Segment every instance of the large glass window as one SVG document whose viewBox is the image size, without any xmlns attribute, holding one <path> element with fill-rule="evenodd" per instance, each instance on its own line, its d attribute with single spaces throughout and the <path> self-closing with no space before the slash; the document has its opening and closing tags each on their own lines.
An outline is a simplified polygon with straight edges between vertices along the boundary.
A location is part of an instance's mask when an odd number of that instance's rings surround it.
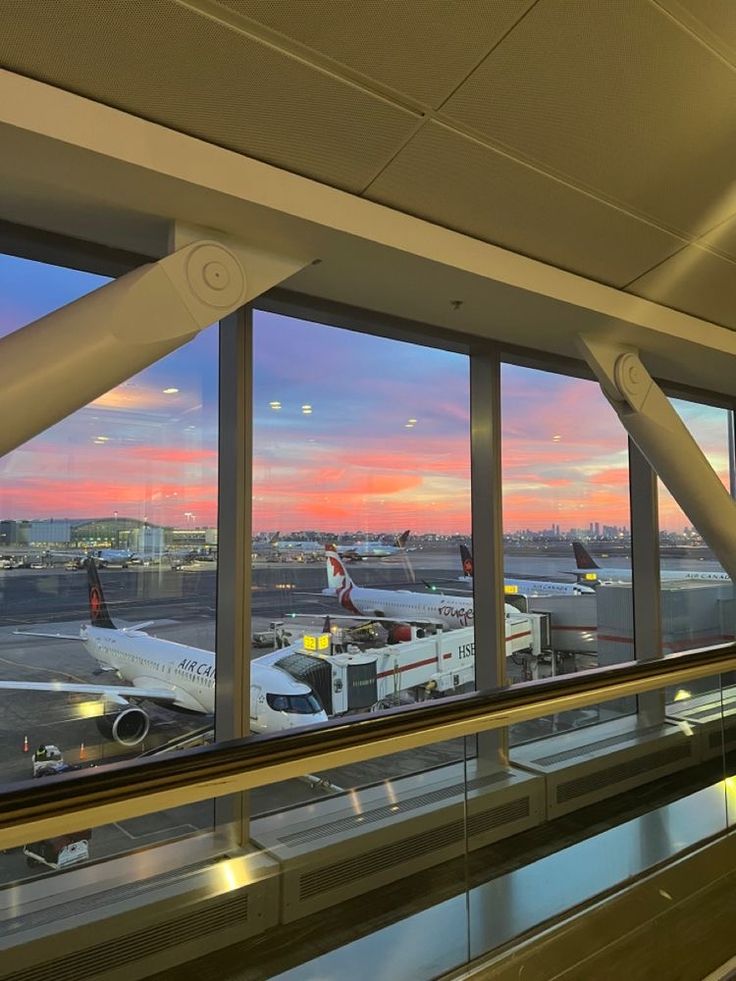
<svg viewBox="0 0 736 981">
<path fill-rule="evenodd" d="M 3 617 L 0 631 L 0 733 L 3 749 L 0 779 L 4 783 L 139 755 L 199 732 L 211 732 L 214 707 L 215 593 L 217 538 L 218 328 L 210 328 L 187 345 L 47 430 L 0 460 L 0 591 Z M 0 326 L 5 335 L 106 283 L 100 276 L 2 255 L 0 259 Z"/>
<path fill-rule="evenodd" d="M 242 927 L 243 963 L 259 964 L 268 975 L 293 968 L 304 916 L 330 917 L 320 953 L 381 924 L 409 951 L 396 976 L 416 975 L 415 950 L 389 920 L 410 901 L 429 941 L 422 959 L 429 977 L 469 955 L 492 949 L 724 829 L 728 816 L 722 756 L 728 688 L 705 718 L 695 687 L 678 693 L 645 692 L 639 702 L 608 702 L 458 739 L 433 742 L 256 787 L 247 794 L 127 819 L 62 840 L 33 841 L 0 855 L 7 921 L 32 932 L 41 905 L 88 918 L 96 900 L 184 896 L 187 936 L 209 949 L 208 929 Z M 252 483 L 250 729 L 271 733 L 339 716 L 356 721 L 386 709 L 472 689 L 476 682 L 470 477 L 469 359 L 466 355 L 257 310 L 253 315 Z M 213 330 L 2 459 L 0 589 L 4 600 L 0 642 L 0 738 L 3 782 L 200 743 L 213 732 L 217 551 L 217 332 Z M 522 682 L 634 657 L 628 449 L 625 432 L 594 382 L 508 364 L 501 370 L 506 641 L 499 681 Z M 10 330 L 104 282 L 80 273 L 0 259 L 4 330 Z M 590 842 L 620 859 L 591 878 Z M 537 890 L 544 901 L 518 904 L 514 896 L 536 897 L 535 882 L 564 881 L 565 896 Z M 123 858 L 91 870 L 86 863 L 146 848 L 144 864 Z M 432 928 L 450 909 L 457 945 Z M 183 934 L 177 909 L 177 930 L 150 936 L 164 950 Z M 372 889 L 367 920 L 348 902 Z M 689 831 L 674 842 L 661 830 L 674 820 Z M 221 637 L 221 677 L 229 687 L 227 642 Z M 725 416 L 718 419 L 718 453 L 728 446 Z M 46 274 L 67 291 L 44 296 Z M 22 306 L 29 279 L 34 282 L 33 308 Z"/>
<path fill-rule="evenodd" d="M 736 634 L 736 609 L 733 584 L 712 552 L 664 485 L 658 481 L 662 645 L 665 653 L 707 646 L 732 640 Z M 726 488 L 731 488 L 733 466 L 729 436 L 730 409 L 681 399 L 671 399 L 672 404 Z M 714 710 L 714 704 L 704 691 L 717 687 L 706 680 L 667 693 L 671 702 L 689 698 L 687 713 L 692 721 Z M 730 686 L 716 693 L 716 699 L 726 698 L 728 715 L 732 711 Z M 673 705 L 670 711 L 679 713 L 683 706 Z"/>
<path fill-rule="evenodd" d="M 462 573 L 460 545 L 470 540 L 469 359 L 464 355 L 264 312 L 254 313 L 253 458 L 253 671 L 272 664 L 315 691 L 329 715 L 352 715 L 464 690 L 474 682 L 473 599 Z"/>
<path fill-rule="evenodd" d="M 504 557 L 506 600 L 543 621 L 541 649 L 508 658 L 509 677 L 514 680 L 548 676 L 633 659 L 628 442 L 621 424 L 595 382 L 504 363 L 501 373 Z M 618 710 L 609 704 L 600 709 L 566 714 L 565 719 L 540 720 L 511 734 L 514 742 L 612 717 Z"/>
</svg>

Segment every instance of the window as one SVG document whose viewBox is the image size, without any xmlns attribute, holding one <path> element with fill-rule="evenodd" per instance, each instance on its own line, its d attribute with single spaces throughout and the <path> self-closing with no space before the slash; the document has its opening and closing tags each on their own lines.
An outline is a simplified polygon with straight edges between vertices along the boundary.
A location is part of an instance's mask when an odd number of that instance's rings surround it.
<svg viewBox="0 0 736 981">
<path fill-rule="evenodd" d="M 665 653 L 707 646 L 732 640 L 736 636 L 734 592 L 733 584 L 709 548 L 664 485 L 658 481 L 661 609 L 662 644 Z M 729 436 L 731 411 L 725 408 L 681 399 L 671 399 L 672 404 L 726 488 L 731 486 L 733 464 Z M 719 679 L 703 679 L 684 690 L 668 691 L 668 700 L 675 701 L 719 687 Z M 708 702 L 694 696 L 687 707 L 690 713 L 704 712 Z"/>
<path fill-rule="evenodd" d="M 327 714 L 360 717 L 360 713 L 465 690 L 474 684 L 472 593 L 462 572 L 460 546 L 470 542 L 469 358 L 465 355 L 256 310 L 254 317 L 252 622 L 254 670 L 264 661 L 285 671 L 320 699 Z"/>
<path fill-rule="evenodd" d="M 0 680 L 10 687 L 0 690 L 0 735 L 4 748 L 0 777 L 5 784 L 62 770 L 133 758 L 199 732 L 203 740 L 212 727 L 215 689 L 207 684 L 214 666 L 217 546 L 218 328 L 208 329 L 187 345 L 24 444 L 0 460 L 0 582 L 4 622 L 0 635 Z M 0 326 L 4 335 L 105 284 L 101 276 L 0 255 Z M 98 860 L 150 840 L 151 826 L 123 823 L 93 837 L 90 857 Z M 0 876 L 4 881 L 40 874 L 42 865 L 27 869 L 22 854 L 3 855 Z M 177 837 L 183 826 L 212 827 L 212 809 L 201 807 L 195 821 L 178 813 L 169 829 Z M 178 682 L 176 698 L 128 698 L 126 692 L 168 690 Z M 38 684 L 58 685 L 61 690 L 36 690 Z"/>
<path fill-rule="evenodd" d="M 596 383 L 547 371 L 503 363 L 501 373 L 504 565 L 507 602 L 538 618 L 545 615 L 550 637 L 543 650 L 512 653 L 508 661 L 509 677 L 517 681 L 563 673 L 633 659 L 628 452 L 627 436 Z M 537 720 L 533 725 L 516 727 L 511 741 L 522 741 L 566 728 L 577 728 L 621 713 L 609 704 L 596 711 L 565 713 L 565 719 Z"/>
</svg>

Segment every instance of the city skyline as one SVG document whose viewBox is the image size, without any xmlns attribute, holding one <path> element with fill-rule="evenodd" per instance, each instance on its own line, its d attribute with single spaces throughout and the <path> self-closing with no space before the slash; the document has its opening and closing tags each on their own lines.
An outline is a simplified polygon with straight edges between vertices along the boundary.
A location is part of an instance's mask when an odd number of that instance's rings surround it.
<svg viewBox="0 0 736 981">
<path fill-rule="evenodd" d="M 470 533 L 470 457 L 469 360 L 464 355 L 258 312 L 254 316 L 253 531 L 348 528 L 386 529 L 385 533 Z M 211 327 L 180 349 L 3 458 L 0 485 L 0 514 L 5 518 L 49 518 L 63 513 L 74 520 L 107 513 L 181 528 L 194 519 L 200 527 L 217 524 L 218 329 Z M 504 530 L 629 524 L 627 443 L 624 431 L 596 383 L 504 363 L 502 367 L 502 433 Z M 0 259 L 0 337 L 107 282 L 102 277 L 2 255 Z M 676 406 L 726 484 L 728 471 L 727 413 L 722 409 L 680 402 Z M 660 527 L 677 530 L 690 524 L 665 491 L 660 496 Z"/>
</svg>

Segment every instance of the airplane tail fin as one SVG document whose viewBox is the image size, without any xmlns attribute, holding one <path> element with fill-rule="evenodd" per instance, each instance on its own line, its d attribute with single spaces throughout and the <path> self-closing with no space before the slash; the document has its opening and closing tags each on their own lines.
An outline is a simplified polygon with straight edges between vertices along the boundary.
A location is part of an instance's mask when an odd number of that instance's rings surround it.
<svg viewBox="0 0 736 981">
<path fill-rule="evenodd" d="M 410 529 L 408 529 L 405 531 L 395 539 L 395 545 L 401 548 L 405 547 L 407 542 L 410 535 Z"/>
<path fill-rule="evenodd" d="M 344 587 L 353 585 L 352 580 L 341 558 L 335 549 L 334 545 L 328 545 L 325 547 L 326 559 L 327 580 L 328 588 L 336 591 Z"/>
<path fill-rule="evenodd" d="M 92 626 L 110 629 L 117 629 L 110 616 L 103 592 L 95 561 L 92 557 L 87 559 L 88 591 L 90 615 L 90 622 Z"/>
<path fill-rule="evenodd" d="M 583 570 L 595 570 L 601 568 L 591 556 L 581 541 L 575 540 L 572 544 L 577 568 Z"/>
<path fill-rule="evenodd" d="M 469 577 L 473 577 L 473 560 L 472 555 L 469 549 L 465 544 L 461 544 L 460 549 L 463 573 L 464 576 Z"/>
<path fill-rule="evenodd" d="M 277 544 L 280 538 L 280 531 L 277 531 L 272 537 L 269 541 L 269 545 L 273 546 Z"/>
</svg>

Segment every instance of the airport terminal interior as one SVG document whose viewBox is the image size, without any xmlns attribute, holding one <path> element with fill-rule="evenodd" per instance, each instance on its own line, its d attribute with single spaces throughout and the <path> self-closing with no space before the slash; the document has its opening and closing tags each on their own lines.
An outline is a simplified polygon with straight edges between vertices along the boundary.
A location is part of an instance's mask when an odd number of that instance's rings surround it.
<svg viewBox="0 0 736 981">
<path fill-rule="evenodd" d="M 7 981 L 345 981 L 459 979 L 698 981 L 736 977 L 736 424 L 736 5 L 724 0 L 7 0 L 0 2 L 0 914 L 0 979 Z"/>
</svg>

